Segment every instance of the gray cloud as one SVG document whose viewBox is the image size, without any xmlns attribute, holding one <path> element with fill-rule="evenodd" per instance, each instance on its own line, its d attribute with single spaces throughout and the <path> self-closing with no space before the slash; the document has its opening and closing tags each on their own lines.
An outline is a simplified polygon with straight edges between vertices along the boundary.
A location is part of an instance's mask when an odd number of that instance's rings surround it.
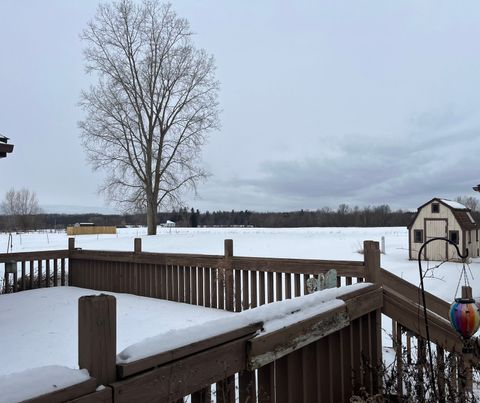
<svg viewBox="0 0 480 403">
<path fill-rule="evenodd" d="M 466 0 L 462 5 L 434 0 L 395 2 L 373 0 L 367 3 L 318 1 L 279 2 L 275 0 L 231 2 L 216 0 L 174 0 L 174 8 L 191 22 L 198 44 L 214 54 L 221 83 L 222 131 L 212 134 L 204 150 L 205 165 L 213 176 L 198 187 L 199 195 L 186 194 L 185 204 L 202 210 L 227 209 L 284 210 L 336 206 L 341 203 L 362 205 L 388 203 L 394 207 L 413 208 L 434 195 L 453 197 L 471 192 L 471 186 L 479 182 L 478 157 L 480 153 L 480 100 L 478 67 L 480 60 L 479 23 L 480 3 Z M 95 194 L 103 175 L 91 172 L 79 143 L 76 122 L 82 118 L 76 106 L 81 88 L 88 88 L 91 78 L 84 75 L 79 34 L 95 11 L 97 0 L 74 2 L 51 0 L 47 8 L 42 2 L 26 0 L 22 2 L 0 2 L 0 16 L 4 16 L 0 25 L 0 53 L 5 56 L 0 65 L 0 131 L 10 137 L 16 146 L 15 153 L 0 163 L 3 188 L 26 186 L 37 191 L 41 204 L 94 206 L 103 204 L 103 199 Z"/>
<path fill-rule="evenodd" d="M 327 204 L 347 203 L 364 205 L 388 203 L 396 207 L 411 208 L 434 196 L 453 197 L 465 193 L 478 178 L 477 164 L 480 147 L 479 129 L 462 130 L 446 133 L 431 130 L 423 123 L 421 132 L 418 130 L 401 141 L 385 138 L 372 139 L 367 136 L 353 136 L 335 143 L 342 152 L 334 156 L 315 159 L 268 161 L 261 163 L 255 177 L 235 181 L 236 185 L 250 190 L 254 194 L 267 194 L 272 198 L 284 200 L 286 206 L 289 202 L 297 206 L 302 203 L 304 207 L 317 208 Z M 432 123 L 435 129 L 443 128 L 437 122 Z M 449 131 L 451 125 L 446 125 Z"/>
</svg>

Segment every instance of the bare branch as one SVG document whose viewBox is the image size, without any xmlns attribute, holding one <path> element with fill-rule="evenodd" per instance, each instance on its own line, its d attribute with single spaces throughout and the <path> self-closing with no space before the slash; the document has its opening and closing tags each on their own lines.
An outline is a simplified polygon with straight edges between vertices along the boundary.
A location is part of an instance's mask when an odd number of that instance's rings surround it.
<svg viewBox="0 0 480 403">
<path fill-rule="evenodd" d="M 117 3 L 100 5 L 94 18 L 83 32 L 82 37 L 87 46 L 84 50 L 87 72 L 97 73 L 99 83 L 81 94 L 80 104 L 86 113 L 85 119 L 79 123 L 83 144 L 93 168 L 105 170 L 109 173 L 102 189 L 108 199 L 128 209 L 146 208 L 150 234 L 155 232 L 157 209 L 165 207 L 167 203 L 181 204 L 181 191 L 186 188 L 195 189 L 198 182 L 207 176 L 198 163 L 200 150 L 209 132 L 219 127 L 218 94 L 219 84 L 215 77 L 215 64 L 212 56 L 194 46 L 188 21 L 177 16 L 170 5 L 146 0 L 139 5 L 128 0 L 122 0 Z"/>
</svg>

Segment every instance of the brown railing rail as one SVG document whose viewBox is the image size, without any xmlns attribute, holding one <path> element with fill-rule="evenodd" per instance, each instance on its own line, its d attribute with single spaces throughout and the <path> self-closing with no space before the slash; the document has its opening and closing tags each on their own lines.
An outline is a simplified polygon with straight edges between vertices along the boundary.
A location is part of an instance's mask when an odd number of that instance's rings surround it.
<svg viewBox="0 0 480 403">
<path fill-rule="evenodd" d="M 331 269 L 337 269 L 337 285 L 347 285 L 364 280 L 366 267 L 365 261 L 342 261 L 303 259 L 239 257 L 233 255 L 233 241 L 225 240 L 225 255 L 178 254 L 152 253 L 141 251 L 141 240 L 136 239 L 134 252 L 120 252 L 81 250 L 75 249 L 73 241 L 70 245 L 69 263 L 70 267 L 69 285 L 112 292 L 123 292 L 233 311 L 240 311 L 269 303 L 303 295 L 307 292 L 307 280 Z"/>
<path fill-rule="evenodd" d="M 381 281 L 384 288 L 394 291 L 409 300 L 418 304 L 421 304 L 421 292 L 420 288 L 384 269 L 381 269 Z M 425 292 L 427 306 L 429 310 L 443 318 L 448 318 L 450 305 L 442 299 L 428 292 Z"/>
</svg>

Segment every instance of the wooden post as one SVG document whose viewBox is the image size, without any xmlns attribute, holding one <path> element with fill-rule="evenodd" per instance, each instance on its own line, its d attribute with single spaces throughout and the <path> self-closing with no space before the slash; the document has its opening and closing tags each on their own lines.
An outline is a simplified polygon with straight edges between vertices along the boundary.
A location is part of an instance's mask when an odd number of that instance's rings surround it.
<svg viewBox="0 0 480 403">
<path fill-rule="evenodd" d="M 375 241 L 368 241 L 364 241 L 364 255 L 365 277 L 365 281 L 373 283 L 380 283 L 380 256 L 379 243 Z"/>
<path fill-rule="evenodd" d="M 96 378 L 98 385 L 106 385 L 116 380 L 116 301 L 115 297 L 108 295 L 102 294 L 97 296 L 84 296 L 79 298 L 78 311 L 78 361 L 80 369 L 86 368 L 92 377 Z"/>
<path fill-rule="evenodd" d="M 134 251 L 135 253 L 139 253 L 142 252 L 142 239 L 140 238 L 134 238 Z"/>
<path fill-rule="evenodd" d="M 375 241 L 367 240 L 364 243 L 364 257 L 365 277 L 365 281 L 371 283 L 380 285 L 381 281 L 380 274 L 380 254 L 379 243 Z M 371 321 L 370 326 L 370 332 L 375 335 L 374 339 L 376 344 L 371 348 L 375 350 L 373 354 L 375 361 L 372 365 L 374 366 L 373 373 L 376 378 L 373 383 L 373 386 L 381 388 L 382 383 L 381 374 L 381 365 L 383 361 L 382 356 L 382 335 L 381 331 L 382 325 L 381 323 L 382 319 L 381 309 L 377 309 L 374 316 L 374 320 Z M 392 327 L 399 331 L 395 327 L 392 322 Z"/>
<path fill-rule="evenodd" d="M 69 238 L 68 239 L 68 248 L 70 251 L 75 249 L 75 238 L 71 237 Z"/>
<path fill-rule="evenodd" d="M 224 239 L 224 258 L 223 277 L 224 281 L 226 304 L 226 310 L 230 311 L 234 311 L 234 299 L 241 298 L 241 293 L 234 296 L 234 291 L 233 276 L 232 263 L 231 259 L 233 256 L 233 239 Z"/>
</svg>

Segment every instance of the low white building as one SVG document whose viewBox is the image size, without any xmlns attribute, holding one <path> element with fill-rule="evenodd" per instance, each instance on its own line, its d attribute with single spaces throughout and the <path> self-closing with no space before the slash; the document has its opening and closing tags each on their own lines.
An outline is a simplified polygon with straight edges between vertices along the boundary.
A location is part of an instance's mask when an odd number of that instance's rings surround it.
<svg viewBox="0 0 480 403">
<path fill-rule="evenodd" d="M 176 223 L 172 221 L 168 220 L 164 223 L 160 224 L 161 227 L 175 227 L 176 225 Z"/>
<path fill-rule="evenodd" d="M 423 243 L 435 237 L 445 237 L 457 244 L 463 255 L 468 247 L 469 257 L 478 257 L 480 253 L 479 231 L 480 227 L 475 221 L 469 208 L 457 202 L 445 199 L 438 198 L 434 198 L 419 207 L 416 214 L 408 227 L 409 233 L 409 259 L 417 259 L 419 251 Z M 449 259 L 457 259 L 458 257 L 454 246 L 446 242 L 436 241 L 426 245 L 424 258 L 428 260 L 442 261 Z"/>
</svg>

